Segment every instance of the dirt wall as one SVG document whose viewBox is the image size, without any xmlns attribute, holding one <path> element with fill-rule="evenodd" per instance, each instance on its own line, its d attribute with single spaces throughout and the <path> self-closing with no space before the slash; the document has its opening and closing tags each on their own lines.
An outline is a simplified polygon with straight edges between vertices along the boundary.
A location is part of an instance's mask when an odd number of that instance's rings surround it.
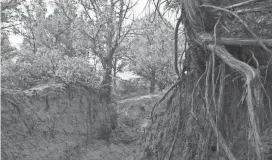
<svg viewBox="0 0 272 160">
<path fill-rule="evenodd" d="M 1 96 L 1 123 L 2 134 L 1 138 L 2 154 L 2 158 L 7 159 L 62 159 L 62 158 L 70 147 L 74 147 L 84 142 L 84 143 L 92 139 L 109 139 L 112 129 L 114 129 L 116 125 L 116 119 L 114 109 L 114 107 L 105 103 L 100 100 L 99 93 L 93 89 L 79 84 L 46 84 L 24 91 L 19 91 L 4 89 L 2 89 Z"/>
</svg>

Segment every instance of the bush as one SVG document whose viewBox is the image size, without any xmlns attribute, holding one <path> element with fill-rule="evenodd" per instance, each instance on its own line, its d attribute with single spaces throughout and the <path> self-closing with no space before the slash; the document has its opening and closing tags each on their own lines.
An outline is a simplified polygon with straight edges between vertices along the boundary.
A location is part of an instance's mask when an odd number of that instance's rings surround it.
<svg viewBox="0 0 272 160">
<path fill-rule="evenodd" d="M 39 84 L 48 82 L 50 80 L 54 80 L 64 82 L 76 82 L 78 81 L 91 86 L 95 86 L 99 84 L 100 78 L 96 75 L 98 75 L 94 70 L 94 68 L 89 62 L 87 58 L 83 57 L 66 57 L 61 55 L 56 51 L 45 53 L 38 53 L 35 55 L 27 53 L 19 53 L 16 57 L 2 61 L 2 79 L 1 81 L 4 88 L 23 89 L 23 90 L 31 88 Z"/>
<path fill-rule="evenodd" d="M 139 90 L 139 86 L 136 85 L 135 82 L 129 81 L 123 81 L 122 80 L 121 85 L 122 90 L 121 88 L 121 94 L 123 94 L 123 95 L 135 92 Z"/>
</svg>

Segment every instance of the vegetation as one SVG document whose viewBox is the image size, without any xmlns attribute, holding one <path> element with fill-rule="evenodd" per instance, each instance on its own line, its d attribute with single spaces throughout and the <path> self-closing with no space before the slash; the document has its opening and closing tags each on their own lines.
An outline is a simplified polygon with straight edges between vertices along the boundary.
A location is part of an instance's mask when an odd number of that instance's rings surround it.
<svg viewBox="0 0 272 160">
<path fill-rule="evenodd" d="M 153 122 L 141 140 L 141 156 L 134 156 L 140 159 L 227 159 L 231 160 L 246 159 L 266 160 L 272 157 L 272 56 L 272 0 L 167 0 L 148 1 L 145 6 L 152 6 L 156 9 L 140 18 L 132 13 L 138 1 L 128 0 L 19 0 L 4 0 L 1 4 L 1 89 L 1 103 L 4 107 L 1 127 L 6 147 L 4 153 L 8 157 L 6 148 L 16 148 L 14 153 L 20 150 L 14 145 L 17 140 L 11 137 L 25 137 L 29 140 L 37 139 L 39 132 L 55 133 L 55 124 L 63 122 L 64 117 L 76 114 L 76 120 L 71 120 L 73 130 L 77 130 L 77 124 L 81 124 L 88 141 L 97 132 L 100 138 L 112 143 L 113 136 L 119 132 L 130 137 L 123 141 L 132 143 L 140 134 L 131 130 L 142 119 Z M 150 92 L 162 97 L 153 105 L 153 101 L 140 107 L 142 97 L 130 98 L 139 94 L 147 94 L 148 87 Z M 141 77 L 140 78 L 126 81 L 119 79 L 118 72 L 129 71 Z M 9 37 L 14 34 L 23 37 L 23 41 L 19 49 L 12 46 Z M 175 13 L 179 17 L 173 22 L 165 18 L 166 13 Z M 167 90 L 159 94 L 156 90 L 156 84 L 160 91 Z M 69 113 L 61 108 L 68 106 Z M 64 130 L 68 134 L 69 123 Z M 120 109 L 121 101 L 126 103 Z M 49 130 L 42 128 L 47 125 Z M 80 141 L 86 141 L 81 136 Z M 134 115 L 129 115 L 128 110 Z"/>
<path fill-rule="evenodd" d="M 158 84 L 160 89 L 164 89 L 166 85 L 174 81 L 175 74 L 173 71 L 173 65 L 171 62 L 173 58 L 173 47 L 174 42 L 173 37 L 173 29 L 165 25 L 163 20 L 162 20 L 154 14 L 151 14 L 150 17 L 146 17 L 138 21 L 135 27 L 136 36 L 131 39 L 132 43 L 130 50 L 132 58 L 132 63 L 130 64 L 130 68 L 135 74 L 139 75 L 144 78 L 150 82 L 150 91 L 152 94 L 155 90 L 155 85 Z"/>
<path fill-rule="evenodd" d="M 154 123 L 151 131 L 147 137 L 149 142 L 145 150 L 145 158 L 155 157 L 159 159 L 221 159 L 224 157 L 231 160 L 240 159 L 267 159 L 271 158 L 271 146 L 266 144 L 271 143 L 271 85 L 272 79 L 268 76 L 272 74 L 271 66 L 271 28 L 268 27 L 272 22 L 270 1 L 208 1 L 181 0 L 177 1 L 165 2 L 167 6 L 179 10 L 180 17 L 177 22 L 175 30 L 176 37 L 175 41 L 177 42 L 177 35 L 179 28 L 179 23 L 183 23 L 186 40 L 186 44 L 185 58 L 182 69 L 179 70 L 176 63 L 175 71 L 180 77 L 177 81 L 154 107 L 152 111 L 152 116 Z M 156 109 L 165 98 L 168 100 L 160 106 L 167 107 L 167 113 L 160 117 L 156 116 Z M 256 9 L 251 7 L 256 5 Z M 172 93 L 169 97 L 166 95 Z"/>
</svg>

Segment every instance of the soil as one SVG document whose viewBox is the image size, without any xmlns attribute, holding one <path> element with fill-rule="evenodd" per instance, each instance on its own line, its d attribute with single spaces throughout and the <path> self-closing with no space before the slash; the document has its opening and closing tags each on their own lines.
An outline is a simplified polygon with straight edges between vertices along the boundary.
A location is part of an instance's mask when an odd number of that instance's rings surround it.
<svg viewBox="0 0 272 160">
<path fill-rule="evenodd" d="M 115 160 L 135 160 L 140 159 L 140 151 L 141 146 L 140 142 L 146 130 L 150 124 L 150 111 L 161 95 L 147 95 L 124 99 L 118 102 L 117 105 L 112 105 L 109 107 L 116 107 L 117 113 L 117 125 L 105 126 L 101 125 L 111 122 L 111 112 L 103 114 L 105 106 L 99 103 L 95 103 L 97 98 L 95 95 L 85 96 L 91 93 L 85 91 L 83 87 L 78 86 L 74 88 L 73 92 L 66 94 L 66 90 L 61 86 L 50 86 L 46 85 L 43 87 L 36 87 L 34 91 L 26 91 L 2 90 L 1 101 L 1 159 L 10 160 L 8 159 L 21 160 Z M 89 117 L 91 117 L 92 124 L 88 126 L 86 124 Z M 113 129 L 111 133 L 104 129 L 110 127 Z M 91 106 L 92 114 L 89 114 L 89 106 Z M 108 120 L 105 122 L 101 120 Z"/>
<path fill-rule="evenodd" d="M 85 160 L 139 160 L 141 156 L 140 150 L 141 146 L 140 142 L 142 137 L 143 137 L 146 130 L 149 126 L 151 122 L 149 118 L 150 116 L 150 112 L 152 108 L 154 103 L 161 97 L 161 93 L 156 95 L 149 95 L 139 96 L 119 101 L 117 106 L 118 116 L 118 126 L 115 130 L 111 137 L 110 141 L 98 140 L 93 140 L 88 147 L 83 148 L 84 152 L 80 159 Z"/>
</svg>

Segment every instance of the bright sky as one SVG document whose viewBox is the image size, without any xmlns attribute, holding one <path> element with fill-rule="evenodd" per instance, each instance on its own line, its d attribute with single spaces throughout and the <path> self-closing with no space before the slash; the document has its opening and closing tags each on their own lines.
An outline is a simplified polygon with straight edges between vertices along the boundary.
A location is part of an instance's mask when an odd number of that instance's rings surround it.
<svg viewBox="0 0 272 160">
<path fill-rule="evenodd" d="M 23 37 L 19 35 L 16 35 L 12 34 L 9 36 L 9 40 L 11 44 L 11 46 L 15 47 L 19 50 L 20 49 L 20 45 L 21 45 L 23 41 Z"/>
<path fill-rule="evenodd" d="M 124 80 L 128 80 L 134 78 L 138 78 L 141 76 L 136 75 L 131 72 L 125 71 L 126 72 L 121 72 L 117 73 L 117 76 Z"/>
</svg>

